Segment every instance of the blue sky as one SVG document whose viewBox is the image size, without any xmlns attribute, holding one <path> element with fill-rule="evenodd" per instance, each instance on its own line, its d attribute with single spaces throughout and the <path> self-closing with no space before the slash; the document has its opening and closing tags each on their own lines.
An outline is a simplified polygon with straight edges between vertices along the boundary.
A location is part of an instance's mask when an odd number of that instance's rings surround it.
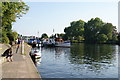
<svg viewBox="0 0 120 80">
<path fill-rule="evenodd" d="M 81 19 L 85 21 L 86 22 L 92 18 L 98 17 L 102 19 L 105 22 L 109 22 L 113 24 L 113 25 L 118 27 L 118 3 L 116 2 L 26 2 L 27 5 L 29 5 L 30 9 L 26 15 L 22 15 L 24 16 L 20 19 L 17 19 L 17 22 L 13 23 L 13 30 L 18 32 L 19 34 L 26 35 L 33 35 L 38 36 L 38 32 L 39 30 L 39 35 L 40 37 L 42 33 L 46 33 L 50 36 L 52 33 L 54 28 L 55 33 L 64 33 L 64 28 L 70 26 L 70 22 L 79 20 Z"/>
</svg>

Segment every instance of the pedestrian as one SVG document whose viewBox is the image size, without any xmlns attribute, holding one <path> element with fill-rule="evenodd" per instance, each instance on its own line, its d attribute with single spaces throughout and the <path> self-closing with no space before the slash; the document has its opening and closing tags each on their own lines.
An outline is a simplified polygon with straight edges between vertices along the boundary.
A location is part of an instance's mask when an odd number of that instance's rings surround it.
<svg viewBox="0 0 120 80">
<path fill-rule="evenodd" d="M 20 42 L 20 38 L 18 38 L 17 45 L 16 53 L 17 53 L 19 48 L 21 40 Z"/>
<path fill-rule="evenodd" d="M 12 56 L 13 56 L 12 52 L 12 48 L 10 47 L 7 51 L 7 55 L 6 56 L 7 62 L 11 62 L 10 61 L 12 62 L 13 61 Z"/>
<path fill-rule="evenodd" d="M 18 42 L 18 37 L 15 41 L 15 44 L 19 43 Z"/>
</svg>

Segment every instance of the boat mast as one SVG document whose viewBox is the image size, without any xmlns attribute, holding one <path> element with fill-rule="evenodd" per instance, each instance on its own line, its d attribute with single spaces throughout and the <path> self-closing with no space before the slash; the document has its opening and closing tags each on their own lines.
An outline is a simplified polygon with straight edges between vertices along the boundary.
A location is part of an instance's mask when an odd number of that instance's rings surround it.
<svg viewBox="0 0 120 80">
<path fill-rule="evenodd" d="M 54 30 L 53 28 L 52 36 L 54 39 L 55 32 L 54 34 Z"/>
<path fill-rule="evenodd" d="M 39 37 L 39 30 L 38 32 L 38 39 Z"/>
</svg>

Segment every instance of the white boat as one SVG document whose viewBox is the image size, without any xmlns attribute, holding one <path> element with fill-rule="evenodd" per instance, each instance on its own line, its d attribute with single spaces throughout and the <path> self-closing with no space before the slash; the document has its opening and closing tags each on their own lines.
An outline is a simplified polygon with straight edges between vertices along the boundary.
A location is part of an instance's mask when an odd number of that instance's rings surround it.
<svg viewBox="0 0 120 80">
<path fill-rule="evenodd" d="M 55 47 L 71 47 L 71 46 L 70 42 L 56 42 Z"/>
<path fill-rule="evenodd" d="M 42 43 L 42 46 L 53 47 L 55 46 L 55 40 L 52 38 L 47 39 L 49 38 L 45 39 L 44 39 Z"/>
<path fill-rule="evenodd" d="M 32 48 L 30 52 L 30 56 L 34 56 L 35 58 L 36 59 L 41 58 L 41 51 L 39 49 L 33 48 Z"/>
<path fill-rule="evenodd" d="M 53 39 L 55 38 L 51 38 L 49 39 L 44 39 L 42 44 L 43 46 L 52 47 L 71 47 L 71 45 L 70 41 L 63 41 L 63 39 L 59 38 Z"/>
</svg>

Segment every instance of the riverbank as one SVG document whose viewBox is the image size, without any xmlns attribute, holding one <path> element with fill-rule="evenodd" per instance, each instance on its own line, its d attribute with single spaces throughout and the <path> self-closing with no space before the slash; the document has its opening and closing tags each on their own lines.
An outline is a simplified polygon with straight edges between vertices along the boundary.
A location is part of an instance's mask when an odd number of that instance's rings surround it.
<svg viewBox="0 0 120 80">
<path fill-rule="evenodd" d="M 13 46 L 13 62 L 8 62 L 2 63 L 2 78 L 3 80 L 7 78 L 10 78 L 8 79 L 13 78 L 14 79 L 15 77 L 15 79 L 19 78 L 17 79 L 21 78 L 19 79 L 24 78 L 29 78 L 27 79 L 32 78 L 36 78 L 40 80 L 41 77 L 38 71 L 29 55 L 29 53 L 31 49 L 31 47 L 26 44 L 24 45 L 25 51 L 25 55 L 22 55 L 21 51 L 21 47 L 19 48 L 18 53 L 14 53 L 16 52 L 16 46 Z"/>
<path fill-rule="evenodd" d="M 79 43 L 92 44 L 111 44 L 116 45 L 120 45 L 120 43 L 118 41 L 114 41 L 102 42 L 86 42 L 83 40 L 84 41 L 79 41 L 73 40 L 75 41 L 71 41 L 71 43 Z"/>
</svg>

